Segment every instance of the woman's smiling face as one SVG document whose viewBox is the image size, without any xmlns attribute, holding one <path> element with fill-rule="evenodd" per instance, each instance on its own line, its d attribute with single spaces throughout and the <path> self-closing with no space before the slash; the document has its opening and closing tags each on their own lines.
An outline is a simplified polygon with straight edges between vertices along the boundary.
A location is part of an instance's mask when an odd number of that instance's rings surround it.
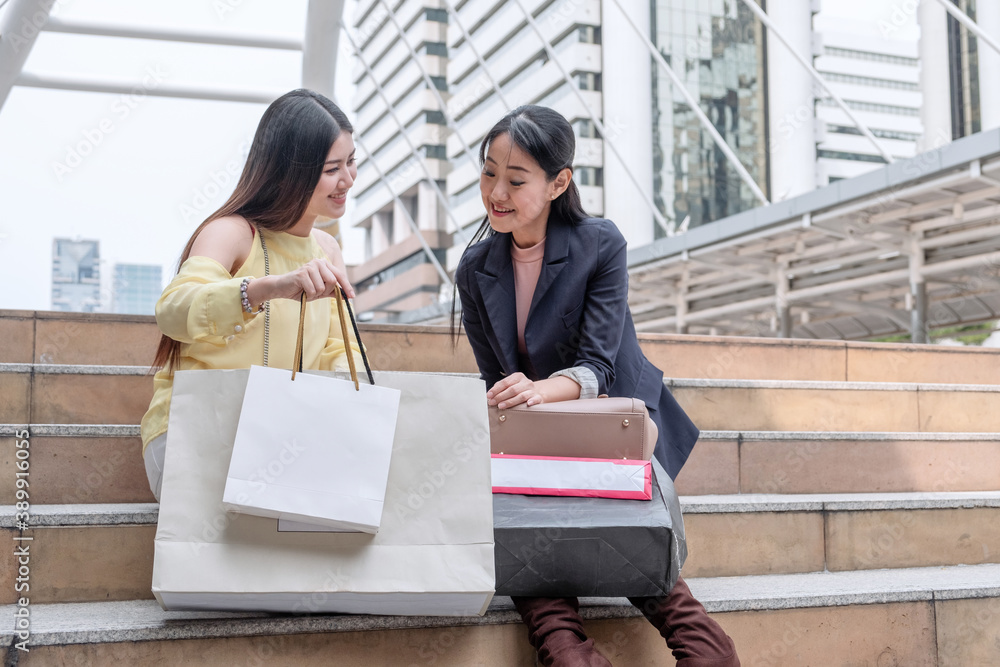
<svg viewBox="0 0 1000 667">
<path fill-rule="evenodd" d="M 515 243 L 520 247 L 529 247 L 538 243 L 545 237 L 551 203 L 565 188 L 561 176 L 549 181 L 545 173 L 535 160 L 512 142 L 508 134 L 500 134 L 489 144 L 480 180 L 481 195 L 490 225 L 498 233 L 512 232 Z"/>
<path fill-rule="evenodd" d="M 317 216 L 340 218 L 345 214 L 347 192 L 353 186 L 357 173 L 353 138 L 349 132 L 342 132 L 330 148 L 320 177 L 307 206 L 305 216 L 314 220 Z"/>
</svg>

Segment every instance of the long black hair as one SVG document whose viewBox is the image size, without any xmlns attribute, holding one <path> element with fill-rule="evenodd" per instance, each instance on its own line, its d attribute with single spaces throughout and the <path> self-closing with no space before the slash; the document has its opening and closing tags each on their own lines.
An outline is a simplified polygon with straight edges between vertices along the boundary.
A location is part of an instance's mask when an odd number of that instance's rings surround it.
<svg viewBox="0 0 1000 667">
<path fill-rule="evenodd" d="M 549 108 L 535 105 L 523 105 L 509 112 L 495 124 L 482 140 L 479 151 L 480 167 L 484 166 L 489 145 L 500 136 L 507 135 L 512 143 L 536 161 L 549 182 L 553 181 L 563 169 L 572 169 L 575 152 L 575 135 L 569 122 L 559 113 Z M 580 194 L 576 183 L 571 179 L 567 188 L 552 202 L 549 217 L 574 224 L 588 217 L 582 206 Z M 495 234 L 486 215 L 465 249 Z M 453 345 L 457 346 L 461 328 L 461 322 L 456 327 L 457 283 L 454 288 L 451 318 L 451 330 Z"/>
<path fill-rule="evenodd" d="M 353 134 L 354 129 L 341 109 L 325 96 L 307 89 L 297 89 L 283 95 L 269 105 L 259 123 L 242 173 L 233 193 L 223 205 L 195 229 L 181 255 L 177 270 L 189 256 L 196 237 L 213 220 L 232 215 L 240 215 L 259 228 L 274 231 L 284 231 L 291 228 L 302 218 L 321 175 L 331 146 L 344 131 Z M 163 334 L 152 367 L 175 369 L 180 357 L 180 343 Z"/>
</svg>

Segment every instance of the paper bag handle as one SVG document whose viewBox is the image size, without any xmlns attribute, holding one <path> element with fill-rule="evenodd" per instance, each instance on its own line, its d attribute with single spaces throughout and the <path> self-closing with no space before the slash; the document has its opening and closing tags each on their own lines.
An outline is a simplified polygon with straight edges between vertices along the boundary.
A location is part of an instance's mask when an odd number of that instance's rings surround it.
<svg viewBox="0 0 1000 667">
<path fill-rule="evenodd" d="M 335 294 L 342 335 L 347 355 L 351 378 L 355 385 L 356 390 L 360 390 L 358 377 L 353 355 L 349 348 L 350 339 L 344 315 L 344 307 L 346 303 L 347 309 L 360 350 L 370 384 L 375 384 L 368 359 L 360 338 L 360 333 L 352 309 L 341 288 L 337 287 Z M 304 330 L 304 324 L 306 309 L 306 295 L 304 291 L 300 298 L 300 310 L 295 352 L 293 359 L 292 380 L 294 381 L 296 373 L 302 370 L 302 365 Z"/>
<path fill-rule="evenodd" d="M 342 289 L 338 289 L 338 296 L 342 296 L 342 302 L 346 306 L 355 336 L 361 353 L 367 376 L 371 385 L 375 385 L 372 371 L 364 347 L 361 342 L 360 332 L 352 309 L 350 303 Z M 353 355 L 349 355 L 349 362 L 353 364 Z M 342 327 L 344 326 L 343 319 L 341 316 Z M 345 332 L 344 338 L 346 342 L 347 337 Z"/>
</svg>

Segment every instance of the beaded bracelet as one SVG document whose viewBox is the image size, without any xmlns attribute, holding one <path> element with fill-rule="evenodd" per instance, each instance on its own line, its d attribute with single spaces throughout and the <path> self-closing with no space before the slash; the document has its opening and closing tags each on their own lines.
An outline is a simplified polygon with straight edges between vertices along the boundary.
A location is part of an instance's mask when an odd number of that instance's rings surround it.
<svg viewBox="0 0 1000 667">
<path fill-rule="evenodd" d="M 243 309 L 248 313 L 259 313 L 264 311 L 264 304 L 262 303 L 256 311 L 253 310 L 247 294 L 247 289 L 250 282 L 253 278 L 251 275 L 250 277 L 246 277 L 242 280 L 240 289 L 241 295 L 241 301 Z"/>
</svg>

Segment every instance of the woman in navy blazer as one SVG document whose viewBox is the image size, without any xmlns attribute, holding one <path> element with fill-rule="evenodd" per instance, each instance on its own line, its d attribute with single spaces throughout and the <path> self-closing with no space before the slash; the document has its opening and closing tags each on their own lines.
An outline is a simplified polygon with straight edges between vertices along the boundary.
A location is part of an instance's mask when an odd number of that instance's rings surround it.
<svg viewBox="0 0 1000 667">
<path fill-rule="evenodd" d="M 533 404 L 607 395 L 642 398 L 660 431 L 654 454 L 673 479 L 677 475 L 698 438 L 698 430 L 662 383 L 663 373 L 647 360 L 640 349 L 627 302 L 628 282 L 625 240 L 612 221 L 586 216 L 571 174 L 576 141 L 570 124 L 554 110 L 526 105 L 510 112 L 485 136 L 480 148 L 482 200 L 488 214 L 460 261 L 456 276 L 464 326 L 487 389 L 488 403 L 503 409 L 522 403 Z M 728 667 L 740 664 L 731 638 L 709 617 L 681 578 L 665 598 L 635 598 L 631 600 L 660 631 L 681 667 Z M 529 638 L 543 665 L 610 665 L 584 633 L 576 599 L 513 598 L 529 630 Z"/>
<path fill-rule="evenodd" d="M 519 355 L 514 293 L 514 271 L 511 256 L 512 233 L 496 234 L 468 248 L 455 275 L 462 301 L 463 322 L 484 380 L 489 388 L 520 371 L 532 378 L 546 378 L 563 369 L 579 366 L 590 370 L 596 380 L 596 393 L 642 399 L 660 432 L 654 454 L 673 480 L 678 474 L 700 434 L 663 383 L 663 372 L 646 359 L 640 348 L 627 302 L 626 240 L 610 220 L 589 217 L 573 222 L 549 215 L 543 261 L 524 330 L 527 355 Z"/>
</svg>

